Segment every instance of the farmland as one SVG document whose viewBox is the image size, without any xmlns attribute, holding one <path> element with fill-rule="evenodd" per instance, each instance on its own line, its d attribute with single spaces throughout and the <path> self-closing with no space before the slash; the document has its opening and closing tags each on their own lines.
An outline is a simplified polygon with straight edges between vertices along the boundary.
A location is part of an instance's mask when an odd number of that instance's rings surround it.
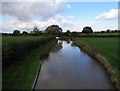
<svg viewBox="0 0 120 91">
<path fill-rule="evenodd" d="M 95 47 L 100 48 L 100 53 L 108 59 L 111 60 L 109 62 L 115 67 L 116 67 L 116 63 L 118 63 L 118 38 L 99 38 L 95 37 L 97 38 L 78 38 L 78 40 L 80 40 L 84 42 L 85 42 L 91 46 Z M 115 61 L 117 62 L 114 62 Z"/>
</svg>

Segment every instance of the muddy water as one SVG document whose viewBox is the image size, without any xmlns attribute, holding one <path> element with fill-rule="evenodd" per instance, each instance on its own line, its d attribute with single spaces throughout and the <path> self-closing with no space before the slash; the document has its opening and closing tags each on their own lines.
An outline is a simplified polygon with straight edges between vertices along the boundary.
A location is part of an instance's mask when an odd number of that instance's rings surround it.
<svg viewBox="0 0 120 91">
<path fill-rule="evenodd" d="M 64 41 L 58 41 L 59 46 L 59 50 L 51 51 L 48 58 L 42 63 L 41 71 L 36 84 L 35 89 L 114 89 L 114 87 L 112 83 L 110 81 L 102 66 L 95 60 L 93 59 L 85 53 L 81 51 L 79 47 L 75 46 L 72 46 L 71 43 Z"/>
</svg>

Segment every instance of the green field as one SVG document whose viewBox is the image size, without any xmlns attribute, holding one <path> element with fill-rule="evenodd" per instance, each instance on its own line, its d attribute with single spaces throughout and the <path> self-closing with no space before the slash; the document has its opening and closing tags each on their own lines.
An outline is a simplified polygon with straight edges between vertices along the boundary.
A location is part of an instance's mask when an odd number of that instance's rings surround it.
<svg viewBox="0 0 120 91">
<path fill-rule="evenodd" d="M 93 47 L 99 48 L 100 50 L 100 54 L 104 56 L 108 59 L 110 63 L 114 68 L 118 69 L 118 64 L 120 61 L 117 59 L 119 59 L 118 52 L 118 38 L 107 38 L 99 37 L 101 38 L 95 37 L 90 38 L 84 37 L 85 38 L 82 37 L 80 38 L 78 38 L 76 39 L 84 42 L 88 44 Z"/>
<path fill-rule="evenodd" d="M 49 38 L 46 36 L 2 36 L 2 40 L 3 44 L 5 44 L 9 45 L 13 43 L 18 43 L 23 42 L 32 41 L 30 42 L 42 39 Z"/>
<path fill-rule="evenodd" d="M 79 36 L 82 37 L 94 36 L 97 37 L 112 37 L 110 36 L 115 37 L 120 36 L 120 33 L 118 32 L 111 33 L 113 32 L 109 33 L 105 32 L 107 33 L 97 33 L 93 32 L 95 33 L 88 33 L 90 34 L 83 33 L 79 33 Z"/>
<path fill-rule="evenodd" d="M 4 46 L 6 43 L 6 45 L 5 49 L 6 48 L 10 46 L 11 46 L 12 42 L 14 45 L 14 43 L 18 44 L 22 43 L 23 46 L 26 42 L 29 43 L 37 43 L 33 41 L 35 41 L 38 40 L 36 41 L 43 40 L 47 42 L 42 42 L 42 46 L 40 45 L 36 48 L 35 48 L 28 52 L 25 52 L 28 54 L 20 60 L 13 63 L 9 65 L 7 63 L 7 67 L 4 68 L 3 71 L 2 75 L 3 81 L 2 83 L 3 89 L 31 89 L 37 73 L 40 65 L 40 63 L 43 59 L 44 57 L 48 56 L 51 49 L 55 44 L 56 42 L 56 40 L 46 36 L 45 37 L 41 36 L 22 36 L 22 37 L 20 36 L 16 37 L 8 36 L 4 36 L 3 39 Z M 49 40 L 49 42 L 46 40 L 50 39 L 52 40 Z"/>
</svg>

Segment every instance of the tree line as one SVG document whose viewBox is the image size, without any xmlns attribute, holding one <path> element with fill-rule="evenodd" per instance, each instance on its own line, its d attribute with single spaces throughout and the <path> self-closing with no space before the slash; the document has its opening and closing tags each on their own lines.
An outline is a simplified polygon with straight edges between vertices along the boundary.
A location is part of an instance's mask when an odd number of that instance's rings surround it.
<svg viewBox="0 0 120 91">
<path fill-rule="evenodd" d="M 65 32 L 63 32 L 62 28 L 61 28 L 57 25 L 50 25 L 52 26 L 48 26 L 44 31 L 40 31 L 38 27 L 36 26 L 34 26 L 32 31 L 29 33 L 25 31 L 24 30 L 21 34 L 20 31 L 21 30 L 15 30 L 14 29 L 13 34 L 10 34 L 15 36 L 20 35 L 36 35 L 34 36 L 39 35 L 49 35 L 64 36 L 79 36 L 79 33 L 84 33 L 89 35 L 89 34 L 93 33 L 93 29 L 92 28 L 88 26 L 84 27 L 82 31 L 80 32 L 72 32 L 69 30 L 68 30 Z M 108 29 L 105 31 L 99 31 L 94 33 L 109 33 L 120 32 L 120 30 L 112 30 Z M 5 35 L 5 33 L 2 34 Z"/>
</svg>

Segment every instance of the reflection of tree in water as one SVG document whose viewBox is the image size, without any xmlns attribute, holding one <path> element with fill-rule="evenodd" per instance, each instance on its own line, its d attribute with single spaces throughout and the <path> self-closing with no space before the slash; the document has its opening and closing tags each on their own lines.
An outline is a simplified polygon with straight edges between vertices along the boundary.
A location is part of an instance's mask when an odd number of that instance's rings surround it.
<svg viewBox="0 0 120 91">
<path fill-rule="evenodd" d="M 55 47 L 58 41 L 56 40 L 55 40 L 53 41 L 49 44 L 47 45 L 44 51 L 44 52 L 41 53 L 40 58 L 42 61 L 43 63 L 46 59 L 47 61 L 47 57 L 48 58 L 50 53 L 54 47 L 54 45 Z"/>
<path fill-rule="evenodd" d="M 62 45 L 62 41 L 58 40 L 58 43 L 53 47 L 51 51 L 54 52 L 58 51 L 59 50 L 63 47 Z"/>
<path fill-rule="evenodd" d="M 57 40 L 59 41 L 54 42 L 54 44 L 49 51 L 49 52 L 48 52 L 42 55 L 45 57 L 42 58 L 42 62 L 47 61 L 48 61 L 48 59 L 50 52 L 56 52 L 57 51 L 62 48 L 62 41 L 61 41 Z"/>
<path fill-rule="evenodd" d="M 70 42 L 70 39 L 66 40 L 67 44 L 71 43 Z"/>
</svg>

